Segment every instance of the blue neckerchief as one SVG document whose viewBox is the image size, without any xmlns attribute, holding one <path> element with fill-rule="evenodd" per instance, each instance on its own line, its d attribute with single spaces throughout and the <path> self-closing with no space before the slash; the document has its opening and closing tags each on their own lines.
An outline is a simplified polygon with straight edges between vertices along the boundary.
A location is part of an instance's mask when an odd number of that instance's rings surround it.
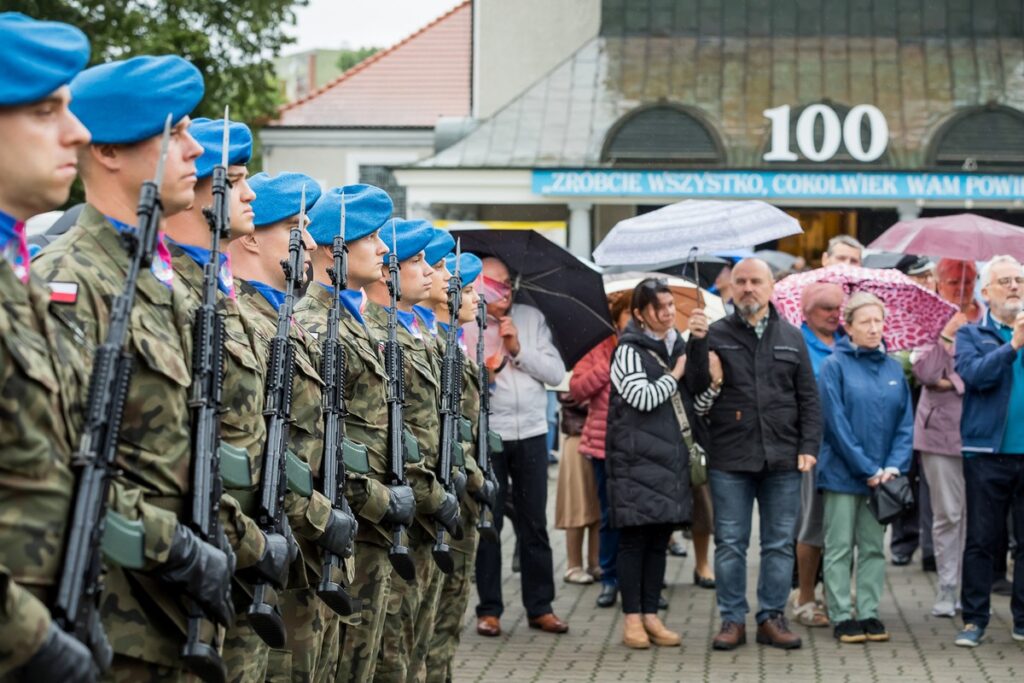
<svg viewBox="0 0 1024 683">
<path fill-rule="evenodd" d="M 0 211 L 0 251 L 6 250 L 11 241 L 17 237 L 16 227 L 19 222 L 12 216 Z"/>
<path fill-rule="evenodd" d="M 466 348 L 464 337 L 465 328 L 459 327 L 457 331 L 457 340 L 460 347 L 465 351 Z M 446 335 L 451 325 L 437 320 L 437 323 L 439 330 L 438 334 Z"/>
<path fill-rule="evenodd" d="M 210 249 L 198 246 L 179 243 L 169 239 L 167 240 L 174 244 L 179 248 L 197 264 L 200 268 L 204 268 L 209 261 L 210 253 Z M 233 290 L 231 282 L 230 270 L 226 267 L 227 261 L 227 254 L 219 254 L 218 288 L 224 294 L 230 296 Z"/>
<path fill-rule="evenodd" d="M 363 299 L 363 293 L 359 290 L 344 289 L 341 293 L 340 297 L 342 305 L 349 314 L 362 325 L 365 325 L 361 310 Z M 317 283 L 324 288 L 333 296 L 335 290 L 332 285 L 323 283 Z"/>
<path fill-rule="evenodd" d="M 253 280 L 246 281 L 257 290 L 271 305 L 276 311 L 284 303 L 285 293 L 269 285 L 259 281 Z"/>
<path fill-rule="evenodd" d="M 3 212 L 0 212 L 0 252 L 10 265 L 15 274 L 23 283 L 27 283 L 29 278 L 29 266 L 31 255 L 27 242 L 25 223 Z"/>
<path fill-rule="evenodd" d="M 162 232 L 158 234 L 150 269 L 156 279 L 169 288 L 172 288 L 173 276 L 173 269 L 170 254 L 164 241 L 164 236 Z M 128 224 L 107 215 L 105 217 L 119 233 L 130 232 L 134 234 L 137 230 L 136 226 Z"/>
<path fill-rule="evenodd" d="M 433 336 L 437 336 L 437 326 L 438 322 L 435 314 L 433 310 L 424 306 L 418 304 L 413 306 L 414 312 L 418 313 L 423 320 L 427 328 Z"/>
<path fill-rule="evenodd" d="M 415 336 L 420 337 L 421 335 L 415 313 L 398 310 L 397 315 L 398 322 L 408 331 Z"/>
</svg>

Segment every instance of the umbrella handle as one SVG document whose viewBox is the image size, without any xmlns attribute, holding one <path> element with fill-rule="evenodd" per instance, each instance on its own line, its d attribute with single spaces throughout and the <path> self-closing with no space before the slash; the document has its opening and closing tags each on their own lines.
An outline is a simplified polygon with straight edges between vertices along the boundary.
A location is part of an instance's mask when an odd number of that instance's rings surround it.
<svg viewBox="0 0 1024 683">
<path fill-rule="evenodd" d="M 692 264 L 694 277 L 694 281 L 697 291 L 697 303 L 699 308 L 704 309 L 705 303 L 699 277 L 699 263 L 697 258 L 699 251 L 696 247 L 691 247 L 688 257 L 688 261 Z"/>
</svg>

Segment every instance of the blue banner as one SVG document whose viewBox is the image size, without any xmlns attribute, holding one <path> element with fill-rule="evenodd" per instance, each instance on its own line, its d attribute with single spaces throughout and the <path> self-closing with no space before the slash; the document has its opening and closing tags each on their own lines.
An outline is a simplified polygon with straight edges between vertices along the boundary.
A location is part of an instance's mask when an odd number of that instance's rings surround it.
<svg viewBox="0 0 1024 683">
<path fill-rule="evenodd" d="M 532 191 L 538 195 L 576 197 L 623 197 L 783 199 L 973 200 L 980 201 L 1011 201 L 1024 198 L 1024 175 L 951 174 L 922 172 L 753 171 L 665 171 L 596 169 L 592 170 L 543 170 L 532 171 Z"/>
</svg>

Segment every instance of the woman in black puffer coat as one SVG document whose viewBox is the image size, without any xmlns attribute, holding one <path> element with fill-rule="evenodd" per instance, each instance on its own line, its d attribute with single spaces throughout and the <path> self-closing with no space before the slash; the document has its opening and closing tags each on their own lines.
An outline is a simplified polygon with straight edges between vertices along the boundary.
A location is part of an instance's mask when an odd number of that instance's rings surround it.
<svg viewBox="0 0 1024 683">
<path fill-rule="evenodd" d="M 674 327 L 675 309 L 672 292 L 663 281 L 651 278 L 642 281 L 633 292 L 631 307 L 633 318 L 619 340 L 611 365 L 611 390 L 606 441 L 606 461 L 611 524 L 620 530 L 618 569 L 624 619 L 624 645 L 635 648 L 648 648 L 651 642 L 665 646 L 680 645 L 680 636 L 664 627 L 657 615 L 657 606 L 665 571 L 665 550 L 672 530 L 691 522 L 692 504 L 689 477 L 689 456 L 677 416 L 677 406 L 682 409 L 688 425 L 699 426 L 680 380 L 684 371 L 686 345 Z M 702 311 L 696 309 L 690 316 L 691 345 L 706 343 L 707 321 Z"/>
</svg>

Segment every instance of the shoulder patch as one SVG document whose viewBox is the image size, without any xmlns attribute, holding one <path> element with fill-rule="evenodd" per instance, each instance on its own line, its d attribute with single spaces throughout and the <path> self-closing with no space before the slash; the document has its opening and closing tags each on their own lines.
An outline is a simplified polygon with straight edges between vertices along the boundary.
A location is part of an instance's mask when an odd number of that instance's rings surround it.
<svg viewBox="0 0 1024 683">
<path fill-rule="evenodd" d="M 72 304 L 77 301 L 78 289 L 78 284 L 73 282 L 62 282 L 54 281 L 48 283 L 51 292 L 50 301 L 56 303 L 63 303 Z"/>
</svg>

